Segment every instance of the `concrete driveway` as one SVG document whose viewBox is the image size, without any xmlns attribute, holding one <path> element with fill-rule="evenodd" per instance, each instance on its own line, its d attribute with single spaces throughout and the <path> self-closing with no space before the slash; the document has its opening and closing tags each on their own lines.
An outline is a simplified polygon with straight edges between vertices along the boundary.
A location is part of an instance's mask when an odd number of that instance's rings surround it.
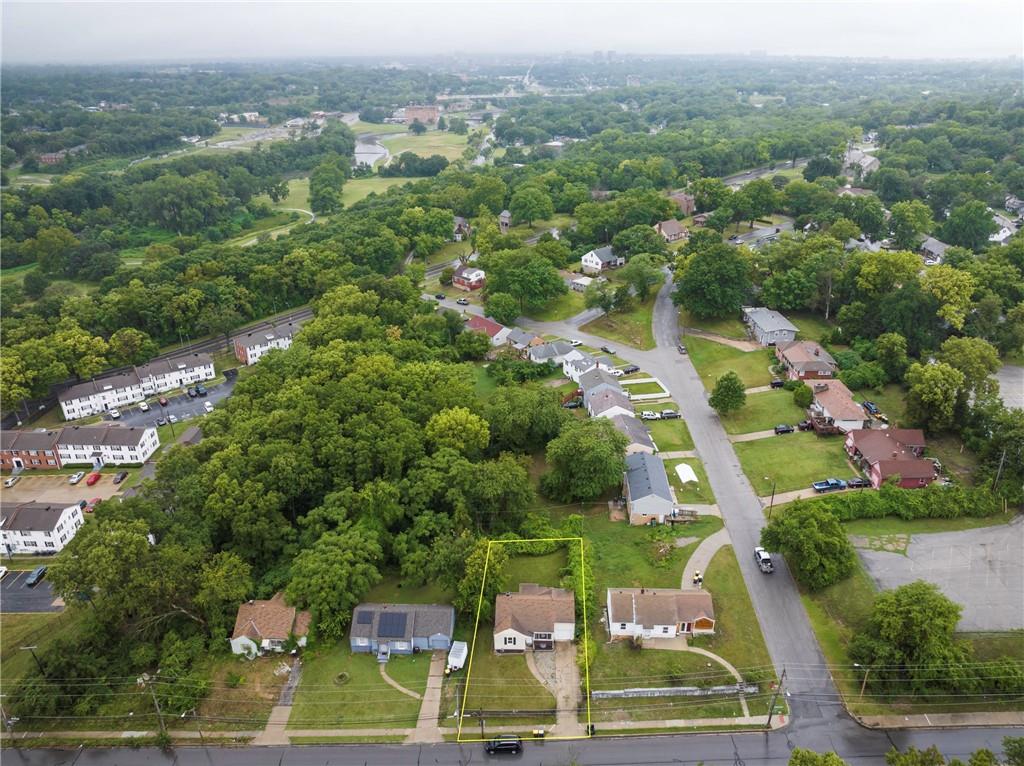
<svg viewBox="0 0 1024 766">
<path fill-rule="evenodd" d="M 53 595 L 51 583 L 46 579 L 32 588 L 24 584 L 30 572 L 26 571 L 11 571 L 0 582 L 0 612 L 5 613 L 49 612 L 58 612 L 64 610 L 63 602 Z M 40 566 L 48 563 L 46 559 L 40 558 Z"/>
<path fill-rule="evenodd" d="M 920 579 L 936 584 L 944 594 L 964 608 L 958 629 L 965 631 L 1000 631 L 1024 628 L 1024 516 L 1017 516 L 1010 524 L 956 532 L 913 535 L 905 556 L 891 551 L 858 550 L 870 576 L 880 588 L 891 589 Z"/>
<path fill-rule="evenodd" d="M 150 403 L 150 410 L 144 413 L 137 405 L 119 410 L 122 416 L 115 422 L 106 413 L 103 417 L 105 422 L 114 422 L 129 426 L 155 426 L 157 419 L 174 414 L 180 423 L 205 414 L 204 403 L 208 401 L 216 405 L 232 394 L 236 379 L 232 378 L 222 383 L 208 387 L 208 396 L 191 398 L 185 393 L 179 393 L 175 395 L 168 393 L 163 395 L 168 399 L 167 407 L 161 407 L 155 401 Z"/>
<path fill-rule="evenodd" d="M 115 466 L 109 466 L 101 472 L 101 479 L 92 486 L 87 486 L 84 478 L 76 485 L 69 484 L 69 475 L 34 476 L 29 472 L 24 473 L 14 487 L 2 490 L 4 502 L 19 503 L 34 501 L 53 503 L 64 503 L 71 504 L 80 500 L 95 498 L 108 499 L 119 492 L 120 486 L 113 484 L 113 476 L 123 468 Z M 88 466 L 82 466 L 77 469 L 88 474 L 92 469 Z"/>
</svg>

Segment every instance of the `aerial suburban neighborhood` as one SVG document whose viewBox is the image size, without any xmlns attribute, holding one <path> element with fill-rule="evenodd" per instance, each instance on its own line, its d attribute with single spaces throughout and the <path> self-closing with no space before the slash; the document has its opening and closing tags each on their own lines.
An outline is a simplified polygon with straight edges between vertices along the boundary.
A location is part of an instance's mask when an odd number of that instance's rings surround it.
<svg viewBox="0 0 1024 766">
<path fill-rule="evenodd" d="M 208 3 L 191 16 L 193 48 L 171 46 L 186 18 L 174 4 L 9 4 L 4 8 L 0 390 L 0 743 L 4 762 L 454 764 L 514 760 L 532 764 L 762 763 L 768 766 L 1024 766 L 1024 122 L 1019 39 L 1024 9 L 1010 3 L 826 3 L 490 4 L 477 8 L 359 2 L 298 5 Z"/>
</svg>

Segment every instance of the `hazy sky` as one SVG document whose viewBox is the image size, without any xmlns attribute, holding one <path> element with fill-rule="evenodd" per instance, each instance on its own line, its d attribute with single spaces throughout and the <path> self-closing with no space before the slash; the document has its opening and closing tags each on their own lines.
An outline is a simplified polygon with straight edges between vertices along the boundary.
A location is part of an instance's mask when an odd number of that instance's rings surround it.
<svg viewBox="0 0 1024 766">
<path fill-rule="evenodd" d="M 208 60 L 455 53 L 542 53 L 612 49 L 621 53 L 745 53 L 759 49 L 774 54 L 926 58 L 997 58 L 1023 54 L 1024 4 L 1021 0 L 974 0 L 947 2 L 912 0 L 779 2 L 771 0 L 696 2 L 490 2 L 483 0 L 468 2 L 303 2 L 290 0 L 229 2 L 13 2 L 3 0 L 2 58 L 5 63 L 87 62 L 92 63 L 133 60 Z"/>
</svg>

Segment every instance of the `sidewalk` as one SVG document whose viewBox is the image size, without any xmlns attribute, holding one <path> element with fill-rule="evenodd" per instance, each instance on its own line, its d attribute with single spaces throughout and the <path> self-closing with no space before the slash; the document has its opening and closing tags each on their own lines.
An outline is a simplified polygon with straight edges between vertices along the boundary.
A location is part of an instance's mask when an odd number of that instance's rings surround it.
<svg viewBox="0 0 1024 766">
<path fill-rule="evenodd" d="M 766 430 L 742 434 L 728 435 L 728 439 L 732 444 L 743 442 L 758 440 L 774 436 L 776 435 L 774 429 Z"/>
<path fill-rule="evenodd" d="M 860 724 L 868 728 L 900 729 L 913 728 L 917 729 L 959 727 L 1017 727 L 1024 726 L 1024 712 L 1018 711 L 978 713 L 940 713 L 908 715 L 859 716 L 850 713 Z"/>
<path fill-rule="evenodd" d="M 682 589 L 693 589 L 693 577 L 696 570 L 705 573 L 713 557 L 721 547 L 732 543 L 727 529 L 723 528 L 702 540 L 689 559 L 685 566 L 680 587 Z"/>
</svg>

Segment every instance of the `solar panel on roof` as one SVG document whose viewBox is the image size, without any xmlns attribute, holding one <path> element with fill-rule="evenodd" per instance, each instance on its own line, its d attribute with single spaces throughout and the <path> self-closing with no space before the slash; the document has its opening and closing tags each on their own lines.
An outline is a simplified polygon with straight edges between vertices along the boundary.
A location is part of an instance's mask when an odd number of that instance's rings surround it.
<svg viewBox="0 0 1024 766">
<path fill-rule="evenodd" d="M 408 614 L 403 612 L 390 612 L 381 614 L 378 626 L 378 636 L 384 638 L 400 638 L 405 636 Z"/>
<path fill-rule="evenodd" d="M 373 616 L 373 611 L 362 610 L 357 613 L 357 624 L 362 624 L 367 625 L 372 624 Z"/>
</svg>

